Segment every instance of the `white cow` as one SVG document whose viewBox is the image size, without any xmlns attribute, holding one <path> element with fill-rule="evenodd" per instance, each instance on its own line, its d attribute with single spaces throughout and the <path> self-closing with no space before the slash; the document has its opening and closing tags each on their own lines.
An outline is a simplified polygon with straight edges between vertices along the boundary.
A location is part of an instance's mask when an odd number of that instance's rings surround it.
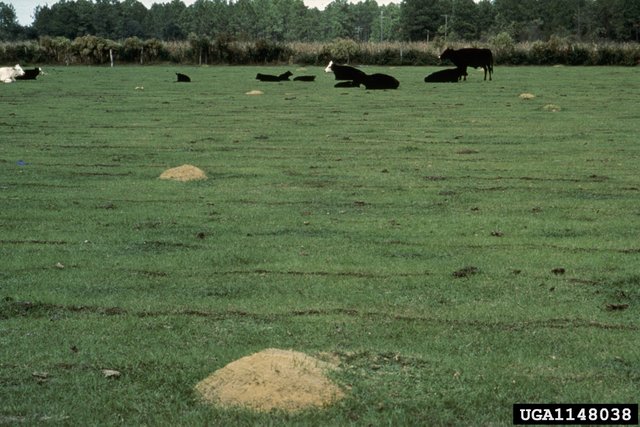
<svg viewBox="0 0 640 427">
<path fill-rule="evenodd" d="M 15 82 L 17 76 L 23 76 L 25 73 L 18 63 L 13 67 L 0 67 L 0 81 L 7 83 Z"/>
</svg>

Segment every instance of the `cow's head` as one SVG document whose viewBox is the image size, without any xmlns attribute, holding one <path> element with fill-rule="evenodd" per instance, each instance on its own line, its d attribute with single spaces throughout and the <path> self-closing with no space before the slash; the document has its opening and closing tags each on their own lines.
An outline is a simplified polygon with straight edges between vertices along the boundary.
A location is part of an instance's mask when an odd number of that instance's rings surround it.
<svg viewBox="0 0 640 427">
<path fill-rule="evenodd" d="M 22 76 L 26 73 L 24 71 L 19 64 L 17 64 L 13 67 L 15 72 L 16 77 L 18 76 Z"/>
<path fill-rule="evenodd" d="M 451 54 L 454 51 L 450 48 L 448 48 L 444 50 L 439 57 L 440 60 L 444 60 L 449 59 Z"/>
<path fill-rule="evenodd" d="M 325 72 L 328 73 L 332 72 L 333 71 L 332 68 L 334 64 L 332 60 L 331 59 L 328 65 L 325 69 Z"/>
</svg>

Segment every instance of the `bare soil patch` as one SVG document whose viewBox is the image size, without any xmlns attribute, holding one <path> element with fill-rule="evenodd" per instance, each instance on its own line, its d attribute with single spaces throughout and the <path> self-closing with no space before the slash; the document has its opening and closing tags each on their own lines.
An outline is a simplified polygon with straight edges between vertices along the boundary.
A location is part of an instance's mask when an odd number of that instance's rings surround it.
<svg viewBox="0 0 640 427">
<path fill-rule="evenodd" d="M 463 268 L 454 272 L 453 275 L 454 277 L 459 278 L 469 277 L 479 273 L 480 271 L 477 267 L 473 266 L 467 266 Z"/>
<path fill-rule="evenodd" d="M 239 406 L 259 411 L 283 410 L 292 412 L 310 408 L 327 406 L 343 397 L 343 391 L 325 376 L 326 371 L 337 368 L 334 364 L 317 359 L 300 352 L 277 349 L 268 349 L 242 358 L 228 364 L 197 384 L 194 388 L 206 402 L 226 407 Z"/>
</svg>

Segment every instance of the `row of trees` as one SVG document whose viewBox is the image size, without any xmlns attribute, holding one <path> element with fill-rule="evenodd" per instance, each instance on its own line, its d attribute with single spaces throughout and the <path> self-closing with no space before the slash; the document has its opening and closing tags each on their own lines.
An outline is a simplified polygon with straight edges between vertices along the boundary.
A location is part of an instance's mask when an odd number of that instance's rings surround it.
<svg viewBox="0 0 640 427">
<path fill-rule="evenodd" d="M 263 39 L 278 42 L 307 41 L 327 41 L 339 38 L 348 38 L 359 42 L 374 41 L 428 41 L 438 37 L 448 40 L 485 40 L 497 34 L 506 33 L 515 41 L 547 40 L 552 36 L 584 41 L 604 40 L 622 42 L 640 42 L 640 0 L 482 0 L 477 3 L 472 0 L 407 0 L 380 6 L 373 0 L 364 0 L 353 4 L 345 0 L 334 0 L 323 10 L 306 7 L 302 0 L 198 0 L 188 7 L 180 0 L 154 4 L 148 9 L 137 0 L 61 0 L 53 5 L 38 6 L 34 11 L 34 23 L 25 28 L 18 24 L 13 6 L 0 1 L 0 40 L 8 41 L 34 39 L 45 36 L 73 39 L 89 35 L 117 40 L 134 37 L 170 41 L 184 41 L 190 37 L 227 38 L 242 41 Z"/>
</svg>

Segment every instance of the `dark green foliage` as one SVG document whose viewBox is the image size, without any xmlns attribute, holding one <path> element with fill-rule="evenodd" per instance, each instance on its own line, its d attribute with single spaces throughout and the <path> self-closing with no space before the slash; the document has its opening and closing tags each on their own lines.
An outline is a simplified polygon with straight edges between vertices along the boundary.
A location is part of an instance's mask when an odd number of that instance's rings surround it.
<svg viewBox="0 0 640 427">
<path fill-rule="evenodd" d="M 597 50 L 593 54 L 592 60 L 595 65 L 637 65 L 640 60 L 640 45 L 636 45 L 635 55 L 628 55 L 622 50 L 608 44 Z"/>
<path fill-rule="evenodd" d="M 591 62 L 591 53 L 590 49 L 586 46 L 582 45 L 572 45 L 567 49 L 566 56 L 566 65 L 589 65 Z"/>
<path fill-rule="evenodd" d="M 545 41 L 554 36 L 571 38 L 578 41 L 640 42 L 640 2 L 634 0 L 484 0 L 477 3 L 472 0 L 408 0 L 381 6 L 373 0 L 351 3 L 344 0 L 333 0 L 324 10 L 310 9 L 300 0 L 241 0 L 229 2 L 222 0 L 199 0 L 187 6 L 180 0 L 154 3 L 149 9 L 136 0 L 65 0 L 38 7 L 34 12 L 35 20 L 31 27 L 22 27 L 17 23 L 13 7 L 0 1 L 0 40 L 17 40 L 47 36 L 73 39 L 89 35 L 116 40 L 137 37 L 142 39 L 157 38 L 168 41 L 187 40 L 191 34 L 213 38 L 223 34 L 231 34 L 238 39 L 247 42 L 263 39 L 277 42 L 310 41 L 330 41 L 337 38 L 349 38 L 358 42 L 385 41 L 432 41 L 439 38 L 447 42 L 485 40 L 496 34 L 507 32 L 518 42 Z"/>
<path fill-rule="evenodd" d="M 253 47 L 249 47 L 249 53 L 250 63 L 258 64 L 261 63 L 278 63 L 287 62 L 293 53 L 290 48 L 282 44 L 271 42 L 265 39 L 261 39 L 256 41 Z"/>
<path fill-rule="evenodd" d="M 119 54 L 123 61 L 130 63 L 134 63 L 140 61 L 141 63 L 143 62 L 144 42 L 137 37 L 132 37 L 124 40 L 120 45 Z"/>
<path fill-rule="evenodd" d="M 268 64 L 287 63 L 291 60 L 306 64 L 321 64 L 330 58 L 338 61 L 377 65 L 437 65 L 437 55 L 447 46 L 485 46 L 493 49 L 497 64 L 522 65 L 636 65 L 640 60 L 639 48 L 640 30 L 638 23 L 640 4 L 637 0 L 503 0 L 474 2 L 470 0 L 406 0 L 399 4 L 380 6 L 370 0 L 354 4 L 341 0 L 332 1 L 325 10 L 310 9 L 300 0 L 242 0 L 228 3 L 222 0 L 200 0 L 189 6 L 178 0 L 155 4 L 148 9 L 138 1 L 67 0 L 36 8 L 34 24 L 28 28 L 17 26 L 14 7 L 0 1 L 0 40 L 14 40 L 0 45 L 0 62 L 66 64 L 105 64 L 113 52 L 116 62 L 145 64 L 164 62 L 199 64 Z M 309 49 L 298 40 L 313 45 L 321 42 L 323 47 Z M 372 42 L 392 42 L 372 48 Z M 415 44 L 428 40 L 426 45 Z M 33 41 L 19 41 L 28 37 Z"/>
</svg>

